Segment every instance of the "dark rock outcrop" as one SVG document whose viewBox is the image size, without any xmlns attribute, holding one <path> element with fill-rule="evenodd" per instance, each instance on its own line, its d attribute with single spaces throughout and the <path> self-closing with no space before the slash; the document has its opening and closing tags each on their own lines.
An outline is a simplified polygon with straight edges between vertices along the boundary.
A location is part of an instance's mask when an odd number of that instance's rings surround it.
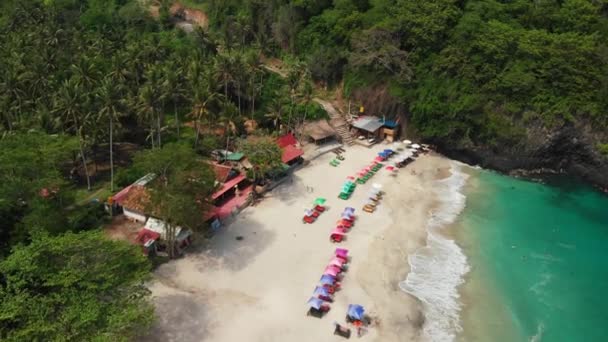
<svg viewBox="0 0 608 342">
<path fill-rule="evenodd" d="M 526 141 L 514 146 L 501 146 L 492 148 L 484 146 L 456 146 L 446 141 L 433 141 L 438 147 L 438 151 L 451 158 L 488 169 L 492 169 L 515 176 L 530 177 L 540 176 L 548 174 L 565 174 L 583 179 L 604 191 L 608 191 L 608 159 L 596 150 L 597 142 L 604 138 L 602 133 L 594 132 L 590 125 L 578 125 L 567 123 L 560 127 L 550 131 L 543 129 L 540 125 L 528 128 Z"/>
</svg>

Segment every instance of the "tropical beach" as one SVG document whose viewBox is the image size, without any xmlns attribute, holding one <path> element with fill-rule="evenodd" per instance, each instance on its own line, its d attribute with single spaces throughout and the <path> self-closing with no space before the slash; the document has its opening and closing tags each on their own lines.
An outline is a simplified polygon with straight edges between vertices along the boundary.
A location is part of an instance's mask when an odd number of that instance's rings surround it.
<svg viewBox="0 0 608 342">
<path fill-rule="evenodd" d="M 294 174 L 292 179 L 270 193 L 258 205 L 246 209 L 197 252 L 160 266 L 151 287 L 161 320 L 154 333 L 160 340 L 191 341 L 286 341 L 332 340 L 333 322 L 344 323 L 347 306 L 354 303 L 363 305 L 373 321 L 364 336 L 365 340 L 388 341 L 415 340 L 419 338 L 424 321 L 421 305 L 417 300 L 400 289 L 398 285 L 409 272 L 407 257 L 425 244 L 429 214 L 438 202 L 432 191 L 437 179 L 449 176 L 450 161 L 438 155 L 423 155 L 392 177 L 389 171 L 381 170 L 372 181 L 383 185 L 385 195 L 376 212 L 370 214 L 360 210 L 372 183 L 358 186 L 351 198 L 345 202 L 335 197 L 347 177 L 374 158 L 378 148 L 351 147 L 344 154 L 345 159 L 337 169 L 328 164 L 332 154 L 322 156 Z M 329 313 L 321 319 L 306 316 L 307 302 L 336 246 L 348 248 L 351 259 L 340 290 L 336 294 Z M 334 244 L 329 241 L 329 234 L 345 205 L 356 208 L 356 222 L 344 243 Z M 312 224 L 302 224 L 302 213 L 316 197 L 326 197 L 328 209 Z"/>
</svg>

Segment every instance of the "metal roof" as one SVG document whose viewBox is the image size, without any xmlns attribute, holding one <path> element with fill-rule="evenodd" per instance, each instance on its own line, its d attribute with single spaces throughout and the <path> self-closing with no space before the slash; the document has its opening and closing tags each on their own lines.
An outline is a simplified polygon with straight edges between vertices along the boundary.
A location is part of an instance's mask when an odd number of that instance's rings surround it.
<svg viewBox="0 0 608 342">
<path fill-rule="evenodd" d="M 356 120 L 352 125 L 356 128 L 367 131 L 368 132 L 374 132 L 378 130 L 379 128 L 383 126 L 383 122 L 379 118 L 372 116 L 363 116 Z"/>
</svg>

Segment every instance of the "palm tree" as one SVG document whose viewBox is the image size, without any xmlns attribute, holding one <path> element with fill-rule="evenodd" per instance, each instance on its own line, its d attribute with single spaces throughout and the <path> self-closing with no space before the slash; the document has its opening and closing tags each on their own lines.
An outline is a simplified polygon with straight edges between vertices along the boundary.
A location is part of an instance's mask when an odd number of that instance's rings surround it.
<svg viewBox="0 0 608 342">
<path fill-rule="evenodd" d="M 254 120 L 255 106 L 255 102 L 258 92 L 261 87 L 261 81 L 260 83 L 260 87 L 257 86 L 255 81 L 257 75 L 261 74 L 261 63 L 259 57 L 259 50 L 255 49 L 249 51 L 245 56 L 245 65 L 249 79 L 250 97 L 251 103 L 251 119 Z"/>
<path fill-rule="evenodd" d="M 277 92 L 270 103 L 268 104 L 266 117 L 272 120 L 274 128 L 277 129 L 279 128 L 279 122 L 281 122 L 284 105 L 284 99 L 280 96 L 279 92 Z"/>
<path fill-rule="evenodd" d="M 119 92 L 121 88 L 115 87 L 115 82 L 110 76 L 102 80 L 101 86 L 97 89 L 96 96 L 99 101 L 100 108 L 99 109 L 99 119 L 108 121 L 110 167 L 111 178 L 110 189 L 113 193 L 114 190 L 114 179 L 113 138 L 115 121 L 116 123 L 121 115 L 119 106 L 120 100 Z"/>
<path fill-rule="evenodd" d="M 148 123 L 150 128 L 148 130 L 149 133 L 147 138 L 150 139 L 153 150 L 155 147 L 155 134 L 156 132 L 154 120 L 155 120 L 156 114 L 157 99 L 152 86 L 148 82 L 141 87 L 139 89 L 137 97 L 135 99 L 136 102 L 133 104 L 139 120 L 142 124 L 144 123 Z"/>
<path fill-rule="evenodd" d="M 183 70 L 177 63 L 172 63 L 170 62 L 164 66 L 163 71 L 164 76 L 164 80 L 162 84 L 163 91 L 171 101 L 173 104 L 175 125 L 177 138 L 179 141 L 180 133 L 180 124 L 177 109 L 177 104 L 183 96 L 183 92 L 182 83 L 180 80 L 182 76 Z"/>
<path fill-rule="evenodd" d="M 68 80 L 63 82 L 55 100 L 54 112 L 59 114 L 67 124 L 69 122 L 75 131 L 78 138 L 80 153 L 87 181 L 87 189 L 91 190 L 91 185 L 85 152 L 85 134 L 84 129 L 89 123 L 90 117 L 90 113 L 87 109 L 88 103 L 88 99 L 78 81 L 74 77 Z"/>
<path fill-rule="evenodd" d="M 300 88 L 299 96 L 303 102 L 305 107 L 305 110 L 304 115 L 302 119 L 302 124 L 304 124 L 306 120 L 308 111 L 308 108 L 313 98 L 313 88 L 312 83 L 309 79 L 305 80 Z"/>
<path fill-rule="evenodd" d="M 233 56 L 229 53 L 223 52 L 218 54 L 215 58 L 214 63 L 214 69 L 218 80 L 223 83 L 224 93 L 224 100 L 227 101 L 228 99 L 228 84 L 234 80 L 233 73 Z"/>
<path fill-rule="evenodd" d="M 208 78 L 200 78 L 198 81 L 192 84 L 192 108 L 189 116 L 193 118 L 195 126 L 195 147 L 198 147 L 200 135 L 200 127 L 201 123 L 205 123 L 210 126 L 210 114 L 208 108 L 209 104 L 217 99 L 218 95 L 213 88 L 212 81 Z"/>
</svg>

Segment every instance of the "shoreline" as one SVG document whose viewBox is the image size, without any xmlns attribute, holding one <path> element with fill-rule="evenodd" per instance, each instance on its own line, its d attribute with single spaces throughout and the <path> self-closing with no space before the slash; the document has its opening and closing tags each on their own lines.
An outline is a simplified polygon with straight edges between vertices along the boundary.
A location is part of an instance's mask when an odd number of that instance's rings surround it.
<svg viewBox="0 0 608 342">
<path fill-rule="evenodd" d="M 362 304 L 374 321 L 361 340 L 380 341 L 424 340 L 420 333 L 424 323 L 421 301 L 401 289 L 399 285 L 409 272 L 408 256 L 425 245 L 428 222 L 438 199 L 430 189 L 437 178 L 451 165 L 449 159 L 435 154 L 424 155 L 394 176 L 383 169 L 366 184 L 357 186 L 352 198 L 347 201 L 335 199 L 340 186 L 345 179 L 373 159 L 377 149 L 351 147 L 345 154 L 346 160 L 337 168 L 329 166 L 330 154 L 319 157 L 295 174 L 293 182 L 286 182 L 275 189 L 259 204 L 245 210 L 206 244 L 183 258 L 162 265 L 155 273 L 156 280 L 150 285 L 160 318 L 152 335 L 146 340 L 173 341 L 209 341 L 230 342 L 235 340 L 260 341 L 340 341 L 340 337 L 332 335 L 334 321 L 343 324 L 346 307 L 351 303 Z M 335 296 L 331 311 L 322 319 L 306 317 L 306 303 L 335 247 L 350 248 L 352 259 L 341 290 Z M 343 244 L 331 244 L 327 236 L 344 206 L 356 207 L 357 221 Z M 302 209 L 316 197 L 326 197 L 330 208 L 312 225 L 301 224 Z M 386 194 L 374 214 L 365 213 L 360 209 L 373 182 L 383 184 Z M 243 236 L 243 241 L 236 241 L 235 236 Z"/>
</svg>

